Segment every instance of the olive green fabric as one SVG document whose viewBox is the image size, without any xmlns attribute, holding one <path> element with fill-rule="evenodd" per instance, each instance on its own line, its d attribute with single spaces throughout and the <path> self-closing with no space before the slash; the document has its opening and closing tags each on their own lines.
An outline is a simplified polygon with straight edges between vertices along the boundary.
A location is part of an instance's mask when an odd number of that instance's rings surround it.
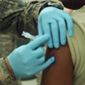
<svg viewBox="0 0 85 85">
<path fill-rule="evenodd" d="M 34 35 L 38 34 L 37 33 L 37 27 L 36 29 L 37 25 L 38 15 L 40 11 L 41 8 L 45 6 L 47 2 L 51 2 L 52 4 L 53 5 L 62 9 L 62 3 L 56 0 L 56 2 L 50 1 L 51 0 L 42 1 L 44 0 L 39 1 L 35 1 L 29 2 L 28 3 L 24 5 L 17 2 L 14 2 L 14 0 L 9 0 L 11 1 L 7 0 L 1 0 L 0 3 L 0 32 L 5 33 L 9 32 L 10 33 L 15 35 L 16 36 L 20 36 L 23 30 L 29 32 Z"/>
<path fill-rule="evenodd" d="M 32 34 L 33 35 L 37 35 L 37 25 L 38 15 L 41 9 L 41 8 L 45 7 L 47 3 L 51 2 L 51 5 L 55 6 L 62 9 L 63 7 L 62 3 L 57 0 L 55 2 L 50 0 L 33 1 L 29 0 L 31 1 L 28 0 L 28 3 L 27 4 L 22 1 L 24 0 L 0 0 L 0 33 L 4 34 L 8 33 L 6 34 L 11 34 L 8 41 L 7 40 L 7 44 L 4 45 L 4 43 L 2 43 L 4 41 L 1 42 L 4 47 L 5 46 L 8 44 L 9 40 L 10 40 L 10 42 L 14 42 L 10 44 L 10 49 L 7 48 L 5 51 L 9 50 L 7 51 L 10 51 L 5 53 L 7 54 L 4 54 L 0 54 L 4 57 L 10 53 L 14 48 L 15 47 L 16 47 L 13 43 L 15 42 L 15 43 L 19 43 L 16 41 L 14 41 L 13 40 L 12 36 L 19 37 L 21 37 L 21 34 L 23 30 Z M 0 58 L 0 85 L 13 85 L 13 82 L 14 82 L 8 70 L 5 65 L 5 63 L 3 58 Z M 5 35 L 4 39 L 2 38 L 3 41 L 5 39 L 5 37 L 9 38 L 6 36 Z M 4 53 L 4 50 L 5 49 L 0 49 L 2 50 L 1 53 L 3 50 L 3 53 Z M 19 42 L 20 39 L 18 38 L 17 38 Z M 18 45 L 22 44 L 24 43 L 21 43 Z M 14 84 L 17 85 L 15 82 Z M 27 40 L 30 41 L 30 39 Z M 12 45 L 12 49 L 11 47 Z"/>
<path fill-rule="evenodd" d="M 0 58 L 3 58 L 9 55 L 9 53 L 11 53 L 13 49 L 14 49 L 16 45 L 15 44 L 16 38 L 15 40 L 14 36 L 11 36 L 7 34 L 1 34 L 0 32 Z M 9 82 L 10 78 L 8 78 L 10 77 L 6 78 L 7 76 L 7 72 L 5 71 L 0 70 L 0 85 L 21 85 L 21 84 L 20 80 L 16 80 L 16 81 L 11 80 L 11 82 Z M 0 62 L 1 66 L 0 69 L 2 69 L 3 68 L 3 64 L 1 64 L 1 63 L 5 62 L 3 60 Z M 1 82 L 2 80 L 4 83 L 4 84 Z M 6 80 L 4 78 L 5 76 Z M 8 79 L 8 83 L 7 81 Z M 5 69 L 6 68 L 4 68 L 4 69 Z"/>
<path fill-rule="evenodd" d="M 74 84 L 72 85 L 85 85 L 85 6 L 81 8 L 82 9 L 77 10 L 72 13 L 71 14 L 71 15 L 73 19 L 74 25 L 74 31 L 73 35 L 74 33 L 73 37 L 66 36 L 68 37 L 68 41 L 71 53 L 72 57 L 73 64 L 74 68 L 74 77 L 73 75 L 74 79 Z"/>
</svg>

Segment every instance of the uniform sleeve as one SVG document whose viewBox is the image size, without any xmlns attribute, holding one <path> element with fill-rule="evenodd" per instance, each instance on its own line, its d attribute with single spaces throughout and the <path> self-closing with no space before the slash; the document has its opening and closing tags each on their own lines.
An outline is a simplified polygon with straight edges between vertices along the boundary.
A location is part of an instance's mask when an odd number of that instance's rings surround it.
<svg viewBox="0 0 85 85">
<path fill-rule="evenodd" d="M 50 6 L 54 6 L 62 9 L 62 5 L 63 7 L 62 3 L 56 0 L 57 1 L 45 0 L 47 1 L 40 0 L 42 1 L 30 1 L 26 4 L 23 5 L 18 3 L 19 2 L 14 2 L 13 0 L 7 1 L 9 0 L 1 0 L 0 3 L 0 31 L 3 33 L 8 32 L 17 36 L 20 36 L 23 30 L 24 31 L 31 33 L 32 35 L 36 35 L 37 33 L 37 25 L 38 15 L 41 9 L 43 9 L 45 7 Z"/>
<path fill-rule="evenodd" d="M 17 83 L 20 84 L 17 82 L 20 82 L 16 80 L 15 82 L 8 71 L 8 69 L 6 67 L 5 62 L 3 58 L 0 58 L 0 85 L 12 85 L 10 84 L 15 85 L 17 85 Z"/>
</svg>

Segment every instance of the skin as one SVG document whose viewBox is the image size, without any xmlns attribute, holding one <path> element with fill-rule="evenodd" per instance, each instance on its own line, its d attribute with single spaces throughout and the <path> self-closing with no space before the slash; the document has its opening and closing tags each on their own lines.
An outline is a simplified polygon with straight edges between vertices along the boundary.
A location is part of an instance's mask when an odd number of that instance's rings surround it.
<svg viewBox="0 0 85 85">
<path fill-rule="evenodd" d="M 70 13 L 74 11 L 71 9 L 67 9 L 69 8 L 64 7 L 64 11 L 66 11 L 68 13 Z"/>
<path fill-rule="evenodd" d="M 55 56 L 55 60 L 56 59 L 54 64 L 45 70 L 44 71 L 42 77 L 41 85 L 73 85 L 73 66 L 72 62 L 71 55 L 68 44 L 64 45 L 66 46 L 60 46 L 60 48 L 59 49 L 51 48 L 53 49 L 47 48 L 46 57 L 46 61 L 49 57 L 54 56 Z M 73 10 L 65 8 L 64 9 L 65 11 L 69 13 L 71 13 Z"/>
</svg>

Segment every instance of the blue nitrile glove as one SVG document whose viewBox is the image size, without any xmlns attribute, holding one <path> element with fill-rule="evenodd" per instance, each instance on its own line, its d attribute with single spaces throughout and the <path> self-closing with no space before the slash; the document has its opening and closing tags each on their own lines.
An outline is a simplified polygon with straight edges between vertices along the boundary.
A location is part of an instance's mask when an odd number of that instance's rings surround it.
<svg viewBox="0 0 85 85">
<path fill-rule="evenodd" d="M 69 14 L 66 12 L 57 8 L 53 7 L 47 7 L 43 9 L 40 13 L 38 19 L 38 29 L 39 35 L 48 34 L 50 35 L 50 38 L 48 42 L 48 47 L 53 48 L 53 47 L 58 48 L 60 44 L 63 45 L 65 45 L 66 41 L 66 27 L 69 35 L 70 36 L 74 35 L 73 34 L 73 25 L 72 20 Z"/>
<path fill-rule="evenodd" d="M 46 43 L 49 38 L 49 36 L 48 35 L 44 35 L 42 36 L 37 38 L 33 41 L 25 45 L 23 45 L 20 47 L 15 49 L 7 58 L 13 70 L 16 77 L 25 78 L 29 77 L 42 70 L 43 70 L 52 64 L 54 61 L 55 60 L 54 57 L 52 57 L 47 61 L 45 63 L 44 48 L 43 47 L 39 47 L 42 45 Z"/>
</svg>

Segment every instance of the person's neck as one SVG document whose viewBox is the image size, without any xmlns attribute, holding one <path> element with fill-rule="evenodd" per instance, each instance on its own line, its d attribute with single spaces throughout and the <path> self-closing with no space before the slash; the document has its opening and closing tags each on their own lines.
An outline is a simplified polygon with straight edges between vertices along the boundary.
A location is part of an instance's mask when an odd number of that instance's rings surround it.
<svg viewBox="0 0 85 85">
<path fill-rule="evenodd" d="M 72 13 L 73 11 L 74 10 L 64 7 L 64 11 L 69 12 L 67 13 Z"/>
</svg>

